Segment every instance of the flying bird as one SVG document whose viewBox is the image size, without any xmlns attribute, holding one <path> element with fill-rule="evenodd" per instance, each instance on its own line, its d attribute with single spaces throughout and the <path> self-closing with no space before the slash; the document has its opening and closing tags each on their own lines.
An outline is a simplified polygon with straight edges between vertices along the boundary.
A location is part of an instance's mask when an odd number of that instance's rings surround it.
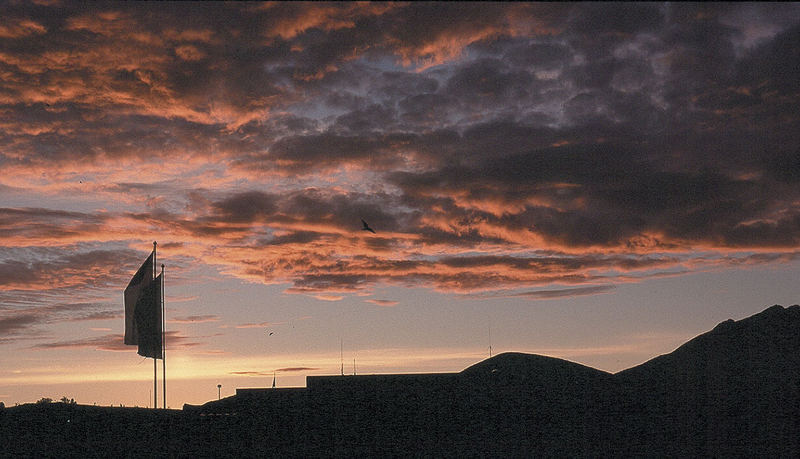
<svg viewBox="0 0 800 459">
<path fill-rule="evenodd" d="M 269 336 L 271 336 L 275 333 L 270 331 L 268 335 Z"/>
<path fill-rule="evenodd" d="M 373 234 L 377 233 L 371 228 L 370 228 L 366 221 L 365 222 L 362 218 L 361 221 L 363 225 L 362 230 L 372 232 Z"/>
</svg>

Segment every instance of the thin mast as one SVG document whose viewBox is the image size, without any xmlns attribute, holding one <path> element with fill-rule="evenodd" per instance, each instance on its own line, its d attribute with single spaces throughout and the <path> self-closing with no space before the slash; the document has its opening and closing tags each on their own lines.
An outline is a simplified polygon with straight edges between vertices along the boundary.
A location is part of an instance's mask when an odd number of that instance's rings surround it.
<svg viewBox="0 0 800 459">
<path fill-rule="evenodd" d="M 162 392 L 163 396 L 163 401 L 162 408 L 167 409 L 166 400 L 166 346 L 165 313 L 164 282 L 164 271 L 165 265 L 161 264 L 161 275 L 162 279 L 161 286 L 161 296 L 162 318 L 162 378 L 163 388 Z"/>
<path fill-rule="evenodd" d="M 154 409 L 157 409 L 157 399 L 158 401 L 157 392 L 158 388 L 157 381 L 157 359 L 153 356 L 154 366 Z M 157 243 L 155 240 L 153 243 L 153 268 L 152 279 L 154 280 L 156 276 L 157 247 Z"/>
</svg>

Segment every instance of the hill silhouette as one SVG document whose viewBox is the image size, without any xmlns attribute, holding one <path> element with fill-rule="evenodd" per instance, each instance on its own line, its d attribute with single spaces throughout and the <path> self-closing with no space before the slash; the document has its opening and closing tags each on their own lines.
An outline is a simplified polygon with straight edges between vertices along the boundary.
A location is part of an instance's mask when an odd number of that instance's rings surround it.
<svg viewBox="0 0 800 459">
<path fill-rule="evenodd" d="M 477 363 L 464 370 L 459 374 L 468 377 L 481 377 L 510 378 L 521 383 L 525 381 L 544 381 L 550 378 L 577 377 L 601 377 L 610 375 L 609 373 L 576 363 L 557 358 L 539 355 L 514 352 L 506 352 Z"/>
<path fill-rule="evenodd" d="M 714 329 L 691 340 L 669 354 L 661 356 L 615 375 L 619 432 L 625 433 L 626 453 L 637 454 L 655 449 L 669 455 L 676 455 L 761 456 L 779 456 L 788 451 L 799 453 L 800 418 L 800 306 L 785 308 L 776 305 L 748 318 L 738 321 L 728 320 L 717 325 Z"/>
<path fill-rule="evenodd" d="M 27 405 L 0 410 L 0 456 L 146 455 L 151 456 L 334 456 L 373 455 L 623 457 L 653 456 L 798 457 L 800 450 L 800 306 L 774 306 L 741 321 L 728 320 L 670 352 L 615 375 L 561 359 L 521 353 L 503 353 L 469 367 L 459 373 L 307 377 L 307 388 L 238 390 L 236 396 L 177 411 L 90 407 L 63 404 Z"/>
</svg>

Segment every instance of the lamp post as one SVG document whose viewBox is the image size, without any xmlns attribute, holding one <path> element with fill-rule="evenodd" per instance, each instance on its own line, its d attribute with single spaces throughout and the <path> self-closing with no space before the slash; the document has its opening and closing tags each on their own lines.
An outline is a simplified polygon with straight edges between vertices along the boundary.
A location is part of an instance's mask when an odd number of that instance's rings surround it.
<svg viewBox="0 0 800 459">
<path fill-rule="evenodd" d="M 220 384 L 217 385 L 218 391 L 218 400 L 222 399 L 221 398 L 221 389 L 222 385 Z"/>
</svg>

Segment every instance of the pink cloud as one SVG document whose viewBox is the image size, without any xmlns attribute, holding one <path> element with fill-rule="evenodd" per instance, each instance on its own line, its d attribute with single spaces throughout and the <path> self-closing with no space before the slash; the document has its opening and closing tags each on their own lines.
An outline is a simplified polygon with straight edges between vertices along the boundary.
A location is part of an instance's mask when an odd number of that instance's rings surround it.
<svg viewBox="0 0 800 459">
<path fill-rule="evenodd" d="M 259 328 L 263 328 L 276 325 L 283 324 L 285 323 L 283 322 L 276 323 L 272 322 L 261 322 L 259 323 L 248 323 L 236 325 L 235 328 L 240 329 Z"/>
<path fill-rule="evenodd" d="M 193 316 L 177 317 L 167 319 L 167 323 L 201 323 L 216 322 L 222 319 L 217 315 L 191 315 Z"/>
<path fill-rule="evenodd" d="M 366 301 L 366 302 L 378 305 L 378 306 L 387 307 L 392 307 L 398 304 L 399 302 L 397 301 L 381 299 L 369 299 L 364 301 Z"/>
<path fill-rule="evenodd" d="M 16 39 L 32 35 L 37 35 L 46 33 L 47 29 L 42 25 L 30 19 L 16 20 L 6 17 L 7 23 L 0 25 L 0 38 Z"/>
</svg>

